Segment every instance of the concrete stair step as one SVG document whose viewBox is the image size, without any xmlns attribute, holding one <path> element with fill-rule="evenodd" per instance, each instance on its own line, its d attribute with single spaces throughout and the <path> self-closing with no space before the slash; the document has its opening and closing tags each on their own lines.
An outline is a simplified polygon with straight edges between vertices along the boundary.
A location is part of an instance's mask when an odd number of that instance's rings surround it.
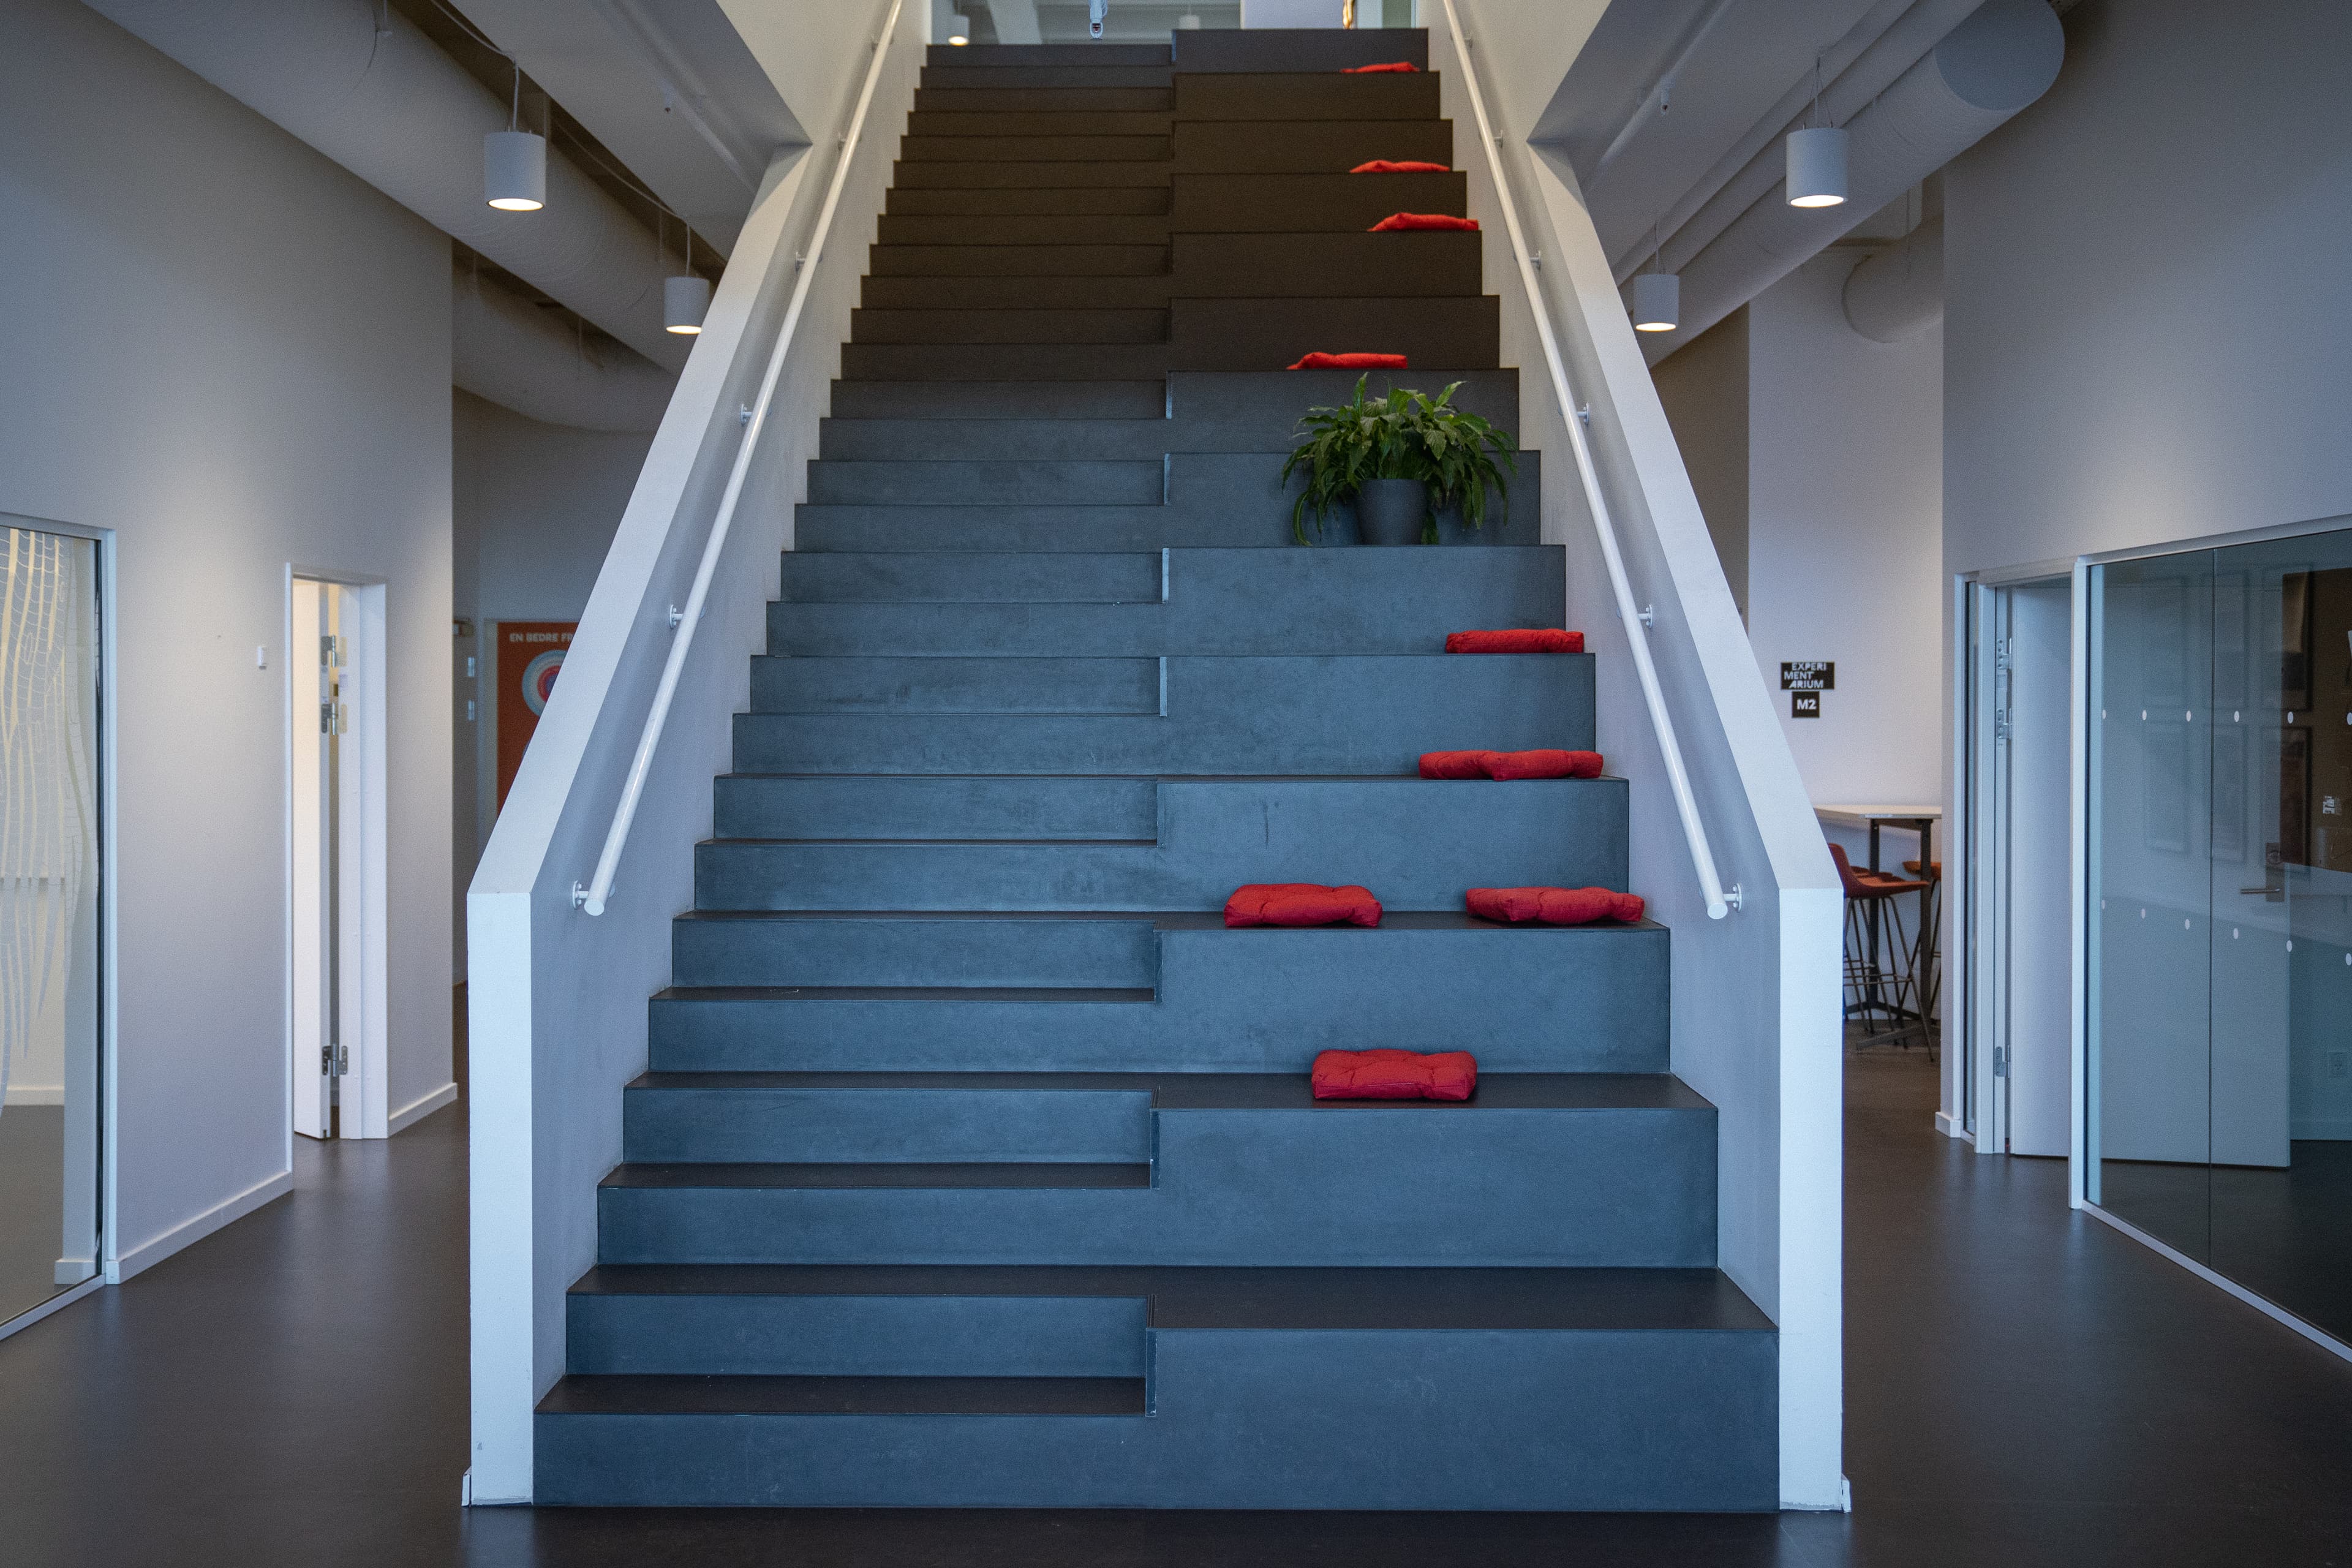
<svg viewBox="0 0 2352 1568">
<path fill-rule="evenodd" d="M 1385 297 L 1450 296 L 1474 298 L 1483 293 L 1480 233 L 1466 230 L 1379 233 L 1173 233 L 1171 247 L 1173 297 L 1183 306 L 1226 299 L 1253 300 L 1279 297 L 1294 300 L 1325 301 L 1347 296 L 1337 280 L 1347 279 L 1347 290 L 1375 281 Z"/>
<path fill-rule="evenodd" d="M 1134 804 L 1070 795 L 1062 779 L 913 781 L 949 784 L 939 819 L 914 819 L 924 795 L 910 788 L 858 813 L 814 787 L 721 790 L 722 834 L 697 848 L 697 902 L 705 909 L 1111 910 L 1218 910 L 1235 888 L 1255 881 L 1357 882 L 1371 889 L 1390 911 L 1459 911 L 1469 886 L 1627 886 L 1626 786 L 1618 779 L 1494 784 L 1392 779 L 1303 778 L 1168 779 Z M 1024 800 L 1045 827 L 1024 839 Z M 1089 825 L 1099 839 L 1075 842 L 1073 822 Z"/>
<path fill-rule="evenodd" d="M 1165 495 L 1164 465 L 1149 461 L 907 461 L 868 462 L 819 458 L 807 464 L 807 487 L 810 501 L 840 503 L 992 502 L 1003 504 L 1150 504 Z"/>
<path fill-rule="evenodd" d="M 751 700 L 754 710 L 775 713 L 879 712 L 983 714 L 1153 714 L 1159 710 L 1159 661 L 1149 658 L 1112 658 L 1076 656 L 1060 658 L 910 658 L 877 657 L 763 658 L 754 662 Z"/>
<path fill-rule="evenodd" d="M 990 162 L 1015 163 L 1166 163 L 1171 156 L 1171 140 L 1165 133 L 1125 134 L 927 135 L 909 133 L 900 139 L 900 157 L 905 163 Z"/>
<path fill-rule="evenodd" d="M 1171 57 L 1175 69 L 1181 72 L 1338 73 L 1363 65 L 1406 61 L 1423 72 L 1428 71 L 1427 29 L 1389 27 L 1351 31 L 1323 28 L 1285 29 L 1271 28 L 1187 30 L 1174 35 Z"/>
<path fill-rule="evenodd" d="M 1263 232 L 1280 233 L 1363 232 L 1393 213 L 1403 211 L 1467 216 L 1466 174 L 1458 172 L 1364 174 L 1182 174 L 1174 175 L 1169 213 L 1171 230 L 1205 233 Z"/>
<path fill-rule="evenodd" d="M 1161 780 L 1149 777 L 946 777 L 914 775 L 729 774 L 715 780 L 715 835 L 719 840 L 756 838 L 895 840 L 1124 841 L 1151 843 L 1159 833 Z"/>
<path fill-rule="evenodd" d="M 735 771 L 946 773 L 1410 773 L 1422 752 L 1444 749 L 1592 748 L 1592 672 L 1588 656 L 1183 656 L 1166 659 L 1163 717 L 853 713 L 735 715 Z"/>
<path fill-rule="evenodd" d="M 1160 309 L 1086 309 L 1067 307 L 1050 310 L 1001 309 L 860 309 L 853 311 L 851 342 L 906 344 L 1166 344 L 1170 337 L 1169 312 Z"/>
<path fill-rule="evenodd" d="M 846 378 L 872 380 L 994 381 L 1037 379 L 1091 381 L 1165 376 L 1170 352 L 1164 342 L 1131 344 L 844 344 L 841 371 Z"/>
<path fill-rule="evenodd" d="M 1138 215 L 1003 214 L 992 215 L 884 216 L 879 219 L 878 240 L 884 244 L 929 246 L 1006 244 L 1030 247 L 1062 244 L 1166 244 L 1171 224 L 1166 213 Z"/>
<path fill-rule="evenodd" d="M 1343 173 L 1368 160 L 1422 161 L 1454 165 L 1453 128 L 1451 121 L 1378 120 L 1346 121 L 1179 121 L 1174 127 L 1170 172 L 1174 174 L 1206 174 Z"/>
<path fill-rule="evenodd" d="M 1061 105 L 1041 110 L 991 108 L 929 109 L 919 104 L 908 118 L 907 133 L 923 138 L 965 136 L 1020 138 L 1169 136 L 1173 114 L 1167 109 L 1083 110 Z"/>
<path fill-rule="evenodd" d="M 1276 371 L 1311 352 L 1364 351 L 1405 353 L 1410 363 L 1495 368 L 1500 365 L 1499 300 L 1496 296 L 1361 299 L 1301 298 L 1176 300 L 1171 310 L 1167 342 L 1171 371 Z"/>
<path fill-rule="evenodd" d="M 1307 121 L 1441 119 L 1439 79 L 1431 73 L 1350 75 L 1329 69 L 1238 73 L 1192 70 L 1180 64 L 1173 79 L 1173 115 L 1181 121 Z"/>
<path fill-rule="evenodd" d="M 835 380 L 832 385 L 831 406 L 835 420 L 921 420 L 1049 421 L 1165 420 L 1168 408 L 1168 384 L 1165 377 L 1126 381 L 888 382 Z"/>
<path fill-rule="evenodd" d="M 1171 194 L 1162 186 L 1043 187 L 993 190 L 953 189 L 891 189 L 887 197 L 884 217 L 951 216 L 971 216 L 992 217 L 1013 215 L 1066 217 L 1090 216 L 1167 216 L 1171 210 Z"/>
<path fill-rule="evenodd" d="M 1172 297 L 1172 280 L 1164 269 L 1145 272 L 1088 276 L 1048 273 L 1032 276 L 868 276 L 861 282 L 861 302 L 866 308 L 920 310 L 1151 310 L 1165 312 Z"/>
<path fill-rule="evenodd" d="M 1150 1162 L 626 1163 L 599 1185 L 600 1264 L 877 1264 L 1712 1268 L 1714 1264 L 1715 1109 L 1668 1075 L 1529 1075 L 1461 1103 L 1314 1101 L 1303 1074 L 1198 1074 L 1173 1079 L 1153 1095 Z M 1379 1215 L 1379 1225 L 1333 1224 L 1345 1214 Z"/>
<path fill-rule="evenodd" d="M 1168 69 L 1173 63 L 1173 50 L 1169 45 L 1086 44 L 952 46 L 934 43 L 926 47 L 923 85 L 934 85 L 934 73 L 948 71 L 965 73 L 1079 69 L 1089 70 L 1107 68 Z"/>
<path fill-rule="evenodd" d="M 1145 87 L 920 87 L 915 91 L 914 112 L 1045 113 L 1061 112 L 1088 113 L 1166 112 L 1173 109 L 1173 85 Z"/>
<path fill-rule="evenodd" d="M 871 247 L 869 272 L 877 277 L 1059 277 L 1159 275 L 1167 271 L 1168 247 L 1153 244 L 1093 245 L 876 245 Z"/>
<path fill-rule="evenodd" d="M 1064 160 L 1036 161 L 935 161 L 902 159 L 893 165 L 893 188 L 910 190 L 1143 188 L 1166 192 L 1171 169 L 1166 162 L 1112 161 L 1090 163 Z"/>
<path fill-rule="evenodd" d="M 1304 1072 L 1320 1048 L 1473 1049 L 1484 1072 L 1658 1073 L 1668 1070 L 1669 934 L 1661 927 L 1500 927 L 1463 914 L 1404 911 L 1385 916 L 1381 927 L 1226 931 L 1218 913 L 1160 917 L 1159 988 L 671 988 L 655 997 L 650 1016 L 650 1068 L 656 1071 L 1062 1071 Z"/>
<path fill-rule="evenodd" d="M 698 910 L 673 921 L 672 984 L 688 987 L 751 987 L 976 986 L 1117 990 L 1151 987 L 1158 967 L 1153 916 L 1067 911 Z"/>
</svg>

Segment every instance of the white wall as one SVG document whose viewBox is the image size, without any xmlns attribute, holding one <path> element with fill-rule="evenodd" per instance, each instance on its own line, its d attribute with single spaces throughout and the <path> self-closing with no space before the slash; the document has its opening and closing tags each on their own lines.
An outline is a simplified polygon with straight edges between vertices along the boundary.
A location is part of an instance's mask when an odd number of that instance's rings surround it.
<svg viewBox="0 0 2352 1568">
<path fill-rule="evenodd" d="M 0 0 L 0 511 L 116 531 L 118 982 L 117 1247 L 133 1271 L 281 1187 L 288 1169 L 285 921 L 286 576 L 289 563 L 374 575 L 389 583 L 390 1102 L 394 1112 L 449 1080 L 448 723 L 450 277 L 446 238 L 194 77 L 70 0 Z"/>
<path fill-rule="evenodd" d="M 1744 619 L 1747 614 L 1750 466 L 1750 386 L 1748 315 L 1744 306 L 1653 368 L 1653 378 L 1700 505 L 1734 601 Z"/>
<path fill-rule="evenodd" d="M 1858 334 L 1844 321 L 1840 291 L 1859 256 L 1834 250 L 1808 262 L 1748 305 L 1749 440 L 1748 622 L 1756 658 L 1776 697 L 1779 717 L 1810 795 L 1816 803 L 1935 802 L 1942 795 L 1941 624 L 1942 339 L 1935 327 L 1896 344 L 1877 343 Z M 1837 689 L 1823 694 L 1822 718 L 1796 721 L 1778 686 L 1782 660 L 1835 660 Z"/>
<path fill-rule="evenodd" d="M 456 652 L 454 882 L 459 978 L 463 978 L 463 893 L 489 835 L 495 812 L 495 647 L 483 635 L 487 624 L 508 620 L 579 620 L 653 440 L 651 433 L 605 433 L 543 424 L 459 390 L 454 394 L 454 616 L 474 623 L 476 637 L 458 640 Z M 483 660 L 471 681 L 464 676 L 464 658 Z M 472 721 L 465 714 L 468 699 L 478 704 Z"/>
</svg>

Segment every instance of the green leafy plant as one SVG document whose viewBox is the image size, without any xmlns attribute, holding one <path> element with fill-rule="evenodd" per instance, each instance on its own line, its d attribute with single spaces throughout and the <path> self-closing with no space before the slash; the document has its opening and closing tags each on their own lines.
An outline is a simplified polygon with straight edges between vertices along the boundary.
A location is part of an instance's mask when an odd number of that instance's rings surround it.
<svg viewBox="0 0 2352 1568">
<path fill-rule="evenodd" d="M 1516 474 L 1516 441 L 1486 419 L 1450 405 L 1460 382 L 1448 384 L 1436 397 L 1400 386 L 1381 398 L 1366 399 L 1367 376 L 1360 378 L 1350 403 L 1335 407 L 1314 407 L 1298 424 L 1307 437 L 1290 455 L 1281 474 L 1284 483 L 1303 466 L 1308 478 L 1293 508 L 1293 531 L 1300 543 L 1309 543 L 1306 525 L 1311 513 L 1318 538 L 1332 504 L 1353 496 L 1368 479 L 1419 479 L 1427 486 L 1430 509 L 1423 524 L 1423 542 L 1437 542 L 1436 512 L 1458 502 L 1465 523 L 1475 529 L 1484 527 L 1489 486 L 1508 503 L 1504 469 Z"/>
</svg>

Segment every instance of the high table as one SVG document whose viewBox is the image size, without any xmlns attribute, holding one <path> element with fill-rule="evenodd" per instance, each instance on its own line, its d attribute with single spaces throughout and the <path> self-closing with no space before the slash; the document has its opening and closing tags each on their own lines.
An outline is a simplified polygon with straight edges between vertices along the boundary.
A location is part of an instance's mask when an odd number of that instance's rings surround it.
<svg viewBox="0 0 2352 1568">
<path fill-rule="evenodd" d="M 1816 805 L 1817 818 L 1826 826 L 1868 829 L 1868 870 L 1880 871 L 1881 831 L 1885 826 L 1912 830 L 1918 836 L 1918 879 L 1922 883 L 1918 916 L 1917 990 L 1921 1009 L 1916 1024 L 1924 1037 L 1933 1027 L 1941 990 L 1936 942 L 1931 938 L 1930 902 L 1941 890 L 1934 869 L 1933 832 L 1941 816 L 1941 805 L 1907 804 L 1839 804 Z M 1877 963 L 1876 933 L 1873 928 L 1869 958 L 1874 970 Z M 1874 995 L 1867 1005 L 1883 1008 L 1886 1005 Z M 1906 1026 L 1879 1038 L 1909 1032 Z"/>
</svg>

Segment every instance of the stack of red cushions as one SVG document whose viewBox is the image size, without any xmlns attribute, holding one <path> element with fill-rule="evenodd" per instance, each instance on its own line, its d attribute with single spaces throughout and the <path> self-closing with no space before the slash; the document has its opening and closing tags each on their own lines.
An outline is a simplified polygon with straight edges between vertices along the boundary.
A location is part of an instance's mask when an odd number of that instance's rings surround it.
<svg viewBox="0 0 2352 1568">
<path fill-rule="evenodd" d="M 1407 355 L 1396 353 L 1351 352 L 1339 353 L 1311 352 L 1286 368 L 1292 370 L 1334 369 L 1409 369 Z"/>
<path fill-rule="evenodd" d="M 1642 920 L 1645 903 L 1640 897 L 1596 887 L 1573 889 L 1540 887 L 1471 889 L 1465 894 L 1468 911 L 1486 919 L 1513 923 L 1535 922 L 1554 925 L 1580 925 L 1609 921 L 1631 923 Z"/>
<path fill-rule="evenodd" d="M 1591 751 L 1544 750 L 1517 752 L 1471 751 L 1433 752 L 1419 758 L 1419 775 L 1426 780 L 1486 778 L 1499 780 L 1569 778 L 1588 779 L 1600 777 L 1603 767 L 1602 755 Z"/>
<path fill-rule="evenodd" d="M 1397 61 L 1388 63 L 1365 65 L 1354 68 L 1344 68 L 1341 74 L 1381 74 L 1398 73 L 1412 74 L 1418 73 L 1420 68 L 1408 61 Z"/>
<path fill-rule="evenodd" d="M 1448 634 L 1444 650 L 1449 653 L 1481 654 L 1534 653 L 1583 653 L 1583 634 L 1557 628 L 1521 628 L 1492 630 L 1472 630 Z"/>
<path fill-rule="evenodd" d="M 1356 1052 L 1326 1049 L 1316 1058 L 1310 1074 L 1316 1100 L 1466 1100 L 1475 1090 L 1476 1076 L 1475 1058 L 1468 1052 L 1421 1053 L 1382 1048 Z"/>
<path fill-rule="evenodd" d="M 1479 226 L 1477 220 L 1448 215 L 1401 212 L 1391 215 L 1370 227 L 1369 232 L 1441 231 L 1478 231 Z"/>
<path fill-rule="evenodd" d="M 1241 887 L 1228 900 L 1223 914 L 1227 928 L 1267 926 L 1310 927 L 1346 922 L 1363 927 L 1378 927 L 1383 912 L 1381 904 L 1366 888 L 1355 885 L 1335 887 L 1314 884 L 1258 884 Z"/>
<path fill-rule="evenodd" d="M 1451 172 L 1449 165 L 1431 162 L 1408 160 L 1399 161 L 1374 159 L 1353 167 L 1349 172 L 1352 174 L 1373 173 Z"/>
</svg>

